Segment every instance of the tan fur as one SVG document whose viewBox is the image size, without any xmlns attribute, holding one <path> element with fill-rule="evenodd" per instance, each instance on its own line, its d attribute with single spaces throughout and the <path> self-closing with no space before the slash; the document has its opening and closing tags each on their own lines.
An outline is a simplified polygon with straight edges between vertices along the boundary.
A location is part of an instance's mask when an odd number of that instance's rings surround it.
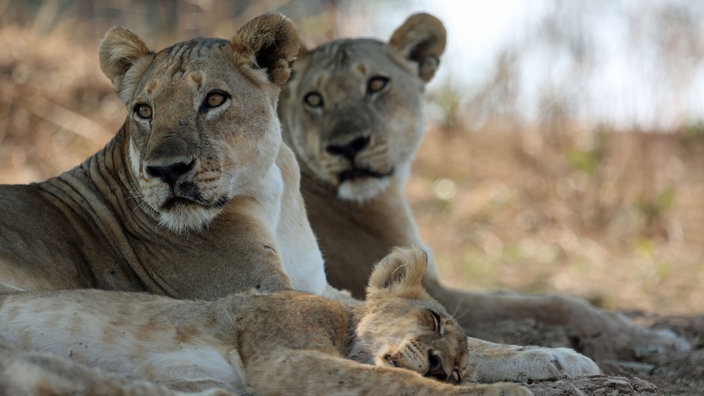
<svg viewBox="0 0 704 396">
<path fill-rule="evenodd" d="M 528 389 L 512 384 L 470 385 L 473 374 L 467 366 L 467 345 L 463 330 L 424 289 L 421 283 L 426 266 L 424 253 L 417 249 L 396 249 L 376 267 L 371 278 L 364 305 L 352 308 L 314 295 L 285 290 L 268 295 L 252 293 L 234 294 L 212 302 L 176 300 L 150 294 L 85 290 L 43 293 L 19 293 L 0 297 L 0 342 L 25 350 L 35 350 L 49 355 L 12 353 L 12 360 L 0 356 L 0 393 L 10 391 L 45 388 L 57 390 L 54 394 L 113 394 L 134 388 L 133 394 L 165 394 L 165 388 L 187 392 L 276 394 L 309 395 L 367 394 L 383 390 L 385 394 L 529 395 Z M 28 374 L 13 375 L 24 366 Z"/>
<path fill-rule="evenodd" d="M 425 84 L 433 75 L 445 43 L 445 30 L 439 20 L 427 14 L 418 14 L 411 17 L 395 31 L 388 43 L 363 39 L 336 40 L 300 54 L 294 68 L 293 78 L 282 90 L 279 111 L 285 139 L 295 151 L 302 168 L 302 190 L 309 217 L 325 258 L 328 282 L 335 287 L 349 290 L 360 299 L 372 265 L 394 246 L 405 245 L 423 246 L 404 189 L 413 156 L 423 134 L 422 99 Z M 596 358 L 611 357 L 616 353 L 633 354 L 639 347 L 652 346 L 661 349 L 687 349 L 686 342 L 670 333 L 652 331 L 633 326 L 618 316 L 595 308 L 580 300 L 568 297 L 473 293 L 449 289 L 440 284 L 432 259 L 424 284 L 431 294 L 459 317 L 463 326 L 471 335 L 472 325 L 507 319 L 533 318 L 545 323 L 563 325 L 576 332 L 579 348 Z M 489 347 L 489 343 L 471 339 L 470 348 L 484 379 L 513 378 L 588 374 L 595 372 L 596 366 L 585 358 L 564 349 L 530 349 L 508 346 Z M 382 92 L 370 94 L 369 88 L 378 75 L 388 79 L 388 83 Z M 313 106 L 306 101 L 310 94 L 323 105 Z M 521 373 L 509 370 L 528 366 L 533 367 Z"/>
<path fill-rule="evenodd" d="M 299 189 L 299 170 L 293 153 L 282 143 L 276 109 L 280 85 L 287 80 L 300 43 L 294 25 L 282 15 L 263 15 L 242 26 L 231 40 L 197 39 L 180 43 L 155 53 L 137 35 L 119 26 L 108 31 L 100 46 L 100 66 L 126 105 L 128 116 L 113 140 L 101 151 L 72 170 L 42 183 L 0 187 L 0 292 L 86 288 L 145 291 L 177 297 L 214 299 L 230 292 L 256 288 L 264 292 L 292 288 L 320 294 L 326 289 L 322 258 L 308 222 Z"/>
<path fill-rule="evenodd" d="M 175 396 L 184 394 L 150 382 L 96 369 L 47 353 L 18 351 L 0 342 L 0 391 L 3 395 L 22 396 L 72 396 L 87 395 L 134 396 Z M 235 393 L 219 390 L 198 393 L 199 396 L 213 395 L 226 396 L 233 396 Z"/>
</svg>

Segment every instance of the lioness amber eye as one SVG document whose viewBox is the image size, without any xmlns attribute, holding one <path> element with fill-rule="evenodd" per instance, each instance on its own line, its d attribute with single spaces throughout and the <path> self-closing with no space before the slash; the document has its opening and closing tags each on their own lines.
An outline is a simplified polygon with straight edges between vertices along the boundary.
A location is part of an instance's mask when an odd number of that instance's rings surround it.
<svg viewBox="0 0 704 396">
<path fill-rule="evenodd" d="M 215 91 L 208 93 L 202 106 L 205 109 L 210 109 L 218 107 L 224 104 L 228 97 L 227 93 L 220 91 Z"/>
<path fill-rule="evenodd" d="M 385 77 L 381 76 L 375 76 L 370 79 L 367 86 L 367 91 L 371 94 L 379 92 L 384 89 L 388 85 L 389 79 Z"/>
<path fill-rule="evenodd" d="M 306 94 L 304 98 L 304 101 L 308 106 L 313 107 L 322 107 L 323 105 L 323 99 L 321 95 L 319 93 L 315 92 L 311 92 L 307 94 Z"/>
<path fill-rule="evenodd" d="M 152 110 L 150 106 L 146 104 L 136 104 L 134 110 L 135 114 L 140 118 L 145 119 L 150 119 L 152 116 Z"/>
</svg>

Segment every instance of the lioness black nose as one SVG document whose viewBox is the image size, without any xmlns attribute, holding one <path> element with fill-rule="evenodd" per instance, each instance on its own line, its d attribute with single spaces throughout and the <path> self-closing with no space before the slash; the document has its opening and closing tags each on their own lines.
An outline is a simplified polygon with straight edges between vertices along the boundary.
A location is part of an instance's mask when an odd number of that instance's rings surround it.
<svg viewBox="0 0 704 396">
<path fill-rule="evenodd" d="M 369 145 L 370 141 L 370 137 L 366 136 L 361 136 L 343 144 L 333 144 L 326 146 L 326 151 L 333 155 L 343 156 L 349 159 L 353 159 L 357 154 L 363 150 Z"/>
<path fill-rule="evenodd" d="M 441 381 L 445 381 L 448 377 L 441 360 L 434 354 L 432 350 L 428 351 L 429 366 L 428 370 L 425 375 L 425 377 L 433 377 Z"/>
<path fill-rule="evenodd" d="M 179 177 L 190 171 L 194 166 L 195 160 L 191 158 L 190 162 L 184 161 L 177 161 L 169 164 L 161 165 L 152 165 L 146 167 L 146 171 L 150 176 L 159 178 L 170 186 L 173 187 Z"/>
</svg>

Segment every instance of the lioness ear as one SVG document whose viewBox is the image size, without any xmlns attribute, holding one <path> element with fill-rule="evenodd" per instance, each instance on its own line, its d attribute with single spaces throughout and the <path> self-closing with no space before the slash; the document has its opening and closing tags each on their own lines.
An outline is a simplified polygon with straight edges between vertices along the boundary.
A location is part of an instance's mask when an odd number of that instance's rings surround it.
<svg viewBox="0 0 704 396">
<path fill-rule="evenodd" d="M 427 254 L 422 250 L 416 247 L 407 247 L 401 248 L 397 247 L 392 250 L 390 254 L 383 258 L 375 267 L 369 281 L 369 285 L 367 289 L 367 296 L 371 297 L 381 292 L 389 292 L 406 296 L 412 298 L 419 293 L 424 294 L 425 291 L 422 285 L 422 280 L 425 274 L 427 263 Z"/>
<path fill-rule="evenodd" d="M 265 69 L 269 80 L 275 84 L 280 86 L 287 82 L 290 75 L 292 63 L 295 59 L 300 47 L 300 41 L 294 24 L 287 18 L 279 14 L 266 14 L 253 19 L 239 29 L 232 41 L 233 49 L 244 56 L 251 56 L 255 67 Z"/>
<path fill-rule="evenodd" d="M 145 67 L 154 58 L 154 52 L 149 49 L 141 38 L 129 30 L 123 27 L 112 27 L 106 34 L 100 44 L 99 51 L 100 66 L 102 71 L 111 81 L 114 89 L 120 96 L 124 102 L 128 102 L 131 97 L 134 88 L 134 84 L 139 78 Z M 134 67 L 139 64 L 142 67 Z"/>
<path fill-rule="evenodd" d="M 411 16 L 398 28 L 394 31 L 388 45 L 392 48 L 398 51 L 406 58 L 417 63 L 419 77 L 426 82 L 430 81 L 434 75 L 439 65 L 439 59 L 444 50 L 446 42 L 446 31 L 441 21 L 432 15 L 424 13 L 419 13 Z"/>
</svg>

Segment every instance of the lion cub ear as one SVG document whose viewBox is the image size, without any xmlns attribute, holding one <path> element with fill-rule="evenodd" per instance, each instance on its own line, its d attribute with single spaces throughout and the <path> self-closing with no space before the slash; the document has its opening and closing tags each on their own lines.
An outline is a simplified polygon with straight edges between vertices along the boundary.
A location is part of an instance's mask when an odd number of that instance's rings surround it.
<svg viewBox="0 0 704 396">
<path fill-rule="evenodd" d="M 444 50 L 446 42 L 446 31 L 441 21 L 432 15 L 424 13 L 419 13 L 411 16 L 398 28 L 394 31 L 388 45 L 393 49 L 399 52 L 406 58 L 417 63 L 419 77 L 426 82 L 430 81 L 433 77 L 439 65 L 439 59 Z"/>
<path fill-rule="evenodd" d="M 300 41 L 296 27 L 289 19 L 279 14 L 265 14 L 251 20 L 239 29 L 232 41 L 234 51 L 246 57 L 251 57 L 255 67 L 265 70 L 269 80 L 275 84 L 281 86 L 287 82 L 291 72 L 291 66 L 299 51 Z"/>
<path fill-rule="evenodd" d="M 99 51 L 100 66 L 102 71 L 111 81 L 114 89 L 125 103 L 129 102 L 135 87 L 134 86 L 149 63 L 154 57 L 154 52 L 149 49 L 141 38 L 129 30 L 123 27 L 112 27 L 106 34 L 100 44 Z"/>
<path fill-rule="evenodd" d="M 427 253 L 416 247 L 407 247 L 401 248 L 397 247 L 392 250 L 390 254 L 385 257 L 376 265 L 370 278 L 367 290 L 367 298 L 373 297 L 381 295 L 386 296 L 391 295 L 417 299 L 425 298 L 427 294 L 422 284 L 422 280 L 425 274 L 427 263 Z"/>
</svg>

